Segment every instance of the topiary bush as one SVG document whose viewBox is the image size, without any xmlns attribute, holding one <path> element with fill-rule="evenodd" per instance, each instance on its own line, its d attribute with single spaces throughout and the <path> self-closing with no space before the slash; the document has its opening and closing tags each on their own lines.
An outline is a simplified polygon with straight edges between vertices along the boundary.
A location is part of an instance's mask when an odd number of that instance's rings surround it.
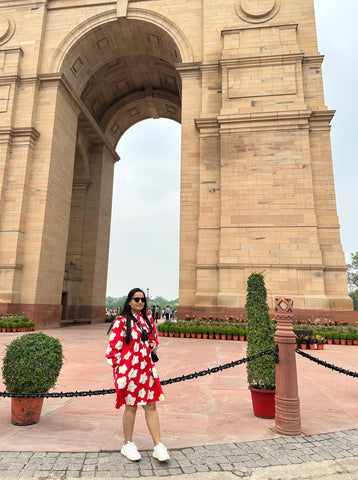
<svg viewBox="0 0 358 480">
<path fill-rule="evenodd" d="M 7 391 L 13 393 L 43 393 L 55 386 L 58 377 L 63 364 L 63 355 L 62 346 L 59 340 L 40 332 L 26 334 L 14 340 L 7 346 L 2 369 L 3 378 Z"/>
<path fill-rule="evenodd" d="M 247 283 L 247 295 L 245 308 L 247 313 L 247 356 L 254 355 L 267 350 L 275 350 L 274 331 L 269 313 L 269 308 L 267 302 L 267 291 L 265 285 L 263 274 L 259 273 L 252 273 L 249 277 Z M 275 361 L 273 355 L 267 355 L 248 362 L 247 367 L 247 377 L 249 385 L 257 389 L 270 390 L 275 390 Z"/>
</svg>

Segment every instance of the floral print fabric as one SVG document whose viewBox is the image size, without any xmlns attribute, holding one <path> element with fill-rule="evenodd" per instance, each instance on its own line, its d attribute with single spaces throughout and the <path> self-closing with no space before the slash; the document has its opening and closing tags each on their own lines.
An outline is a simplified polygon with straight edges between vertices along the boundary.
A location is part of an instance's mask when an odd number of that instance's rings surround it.
<svg viewBox="0 0 358 480">
<path fill-rule="evenodd" d="M 152 325 L 153 331 L 146 342 L 141 340 L 141 330 L 133 320 L 131 323 L 131 342 L 127 345 L 125 341 L 127 324 L 127 319 L 121 316 L 117 317 L 112 329 L 106 353 L 106 358 L 108 362 L 113 368 L 113 374 L 117 398 L 115 407 L 119 408 L 124 404 L 133 406 L 142 405 L 152 402 L 165 400 L 156 368 L 151 359 L 149 343 L 154 341 L 158 344 L 157 336 L 155 326 L 150 313 L 146 314 Z M 145 320 L 141 314 L 135 315 L 134 316 L 143 328 L 148 332 L 149 328 Z"/>
</svg>

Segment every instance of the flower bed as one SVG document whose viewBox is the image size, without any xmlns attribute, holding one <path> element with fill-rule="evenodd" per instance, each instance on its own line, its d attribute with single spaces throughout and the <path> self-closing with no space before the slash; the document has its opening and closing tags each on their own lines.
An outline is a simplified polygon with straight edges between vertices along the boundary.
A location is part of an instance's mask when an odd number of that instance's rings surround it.
<svg viewBox="0 0 358 480">
<path fill-rule="evenodd" d="M 15 332 L 23 332 L 34 331 L 35 327 L 34 322 L 30 321 L 27 316 L 23 314 L 19 315 L 11 314 L 5 314 L 0 316 L 0 333 Z"/>
<path fill-rule="evenodd" d="M 232 317 L 222 319 L 204 316 L 196 319 L 192 317 L 187 316 L 185 320 L 179 320 L 175 323 L 170 320 L 158 325 L 157 329 L 160 335 L 168 335 L 168 331 L 172 330 L 174 336 L 182 338 L 193 338 L 229 340 L 237 341 L 238 340 L 245 341 L 247 336 L 246 320 Z M 326 324 L 319 324 L 308 322 L 293 325 L 294 332 L 296 332 L 297 346 L 304 348 L 312 348 L 322 349 L 324 344 L 334 343 L 334 337 L 336 337 L 336 343 L 344 345 L 358 345 L 358 327 L 354 327 L 347 324 L 333 324 L 333 322 L 326 322 Z M 272 319 L 273 324 L 275 327 L 276 321 Z"/>
</svg>

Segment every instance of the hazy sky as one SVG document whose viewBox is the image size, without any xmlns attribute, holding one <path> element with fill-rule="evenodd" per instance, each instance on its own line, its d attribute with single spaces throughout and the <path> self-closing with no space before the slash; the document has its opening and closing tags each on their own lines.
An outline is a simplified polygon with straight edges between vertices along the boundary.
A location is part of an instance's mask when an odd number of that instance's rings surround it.
<svg viewBox="0 0 358 480">
<path fill-rule="evenodd" d="M 127 294 L 135 285 L 149 292 L 150 297 L 161 296 L 171 299 L 178 297 L 179 226 L 180 124 L 162 119 L 142 121 L 127 131 L 120 141 L 117 150 L 122 160 L 116 164 L 115 172 L 107 295 L 118 297 Z M 347 263 L 350 259 L 350 253 L 358 251 L 358 171 L 356 160 L 358 141 L 356 113 L 358 109 L 358 36 L 356 22 L 358 11 L 358 0 L 315 0 L 319 52 L 324 55 L 323 72 L 326 106 L 337 111 L 332 123 L 331 135 L 338 214 L 340 219 L 342 243 Z"/>
</svg>

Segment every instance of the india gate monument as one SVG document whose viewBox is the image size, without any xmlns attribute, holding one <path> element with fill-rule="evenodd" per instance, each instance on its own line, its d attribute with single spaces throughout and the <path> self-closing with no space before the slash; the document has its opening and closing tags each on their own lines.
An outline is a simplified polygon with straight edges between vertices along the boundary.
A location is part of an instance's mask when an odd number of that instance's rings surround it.
<svg viewBox="0 0 358 480">
<path fill-rule="evenodd" d="M 182 124 L 180 221 L 179 316 L 187 313 L 240 315 L 245 306 L 247 278 L 253 271 L 264 272 L 270 308 L 276 295 L 293 297 L 296 313 L 303 317 L 348 318 L 353 315 L 346 279 L 346 264 L 341 244 L 336 205 L 330 141 L 330 123 L 334 114 L 325 105 L 321 67 L 324 58 L 318 50 L 313 0 L 0 0 L 0 313 L 26 313 L 40 328 L 78 321 L 103 322 L 107 275 L 114 164 L 120 159 L 114 150 L 123 133 L 137 122 L 150 118 L 169 118 Z"/>
</svg>

